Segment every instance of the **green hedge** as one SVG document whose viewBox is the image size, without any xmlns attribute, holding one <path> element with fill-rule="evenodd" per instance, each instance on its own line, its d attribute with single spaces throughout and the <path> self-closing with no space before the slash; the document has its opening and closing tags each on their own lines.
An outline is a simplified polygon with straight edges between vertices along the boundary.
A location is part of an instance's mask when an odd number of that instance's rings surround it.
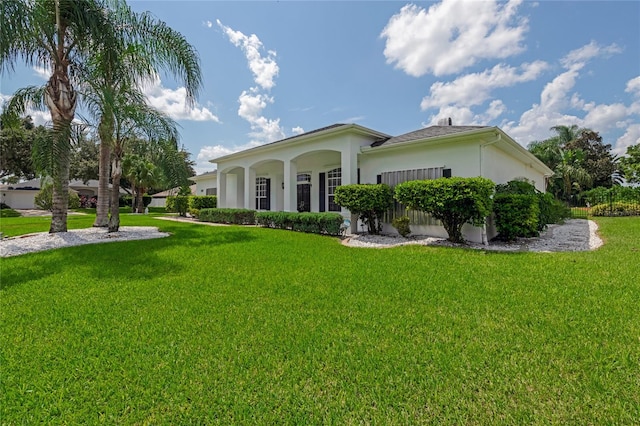
<svg viewBox="0 0 640 426">
<path fill-rule="evenodd" d="M 258 212 L 256 215 L 257 224 L 264 227 L 279 229 L 285 229 L 302 232 L 321 234 L 326 234 L 334 236 L 339 236 L 342 232 L 342 225 L 345 219 L 338 213 L 314 213 L 306 212 L 302 213 L 290 212 Z"/>
<path fill-rule="evenodd" d="M 190 196 L 188 201 L 190 209 L 194 209 L 201 210 L 207 208 L 217 208 L 217 196 L 212 196 Z"/>
<path fill-rule="evenodd" d="M 623 202 L 615 202 L 611 203 L 600 204 L 596 205 L 591 208 L 591 214 L 594 216 L 635 216 L 640 215 L 640 204 L 631 203 Z"/>
<path fill-rule="evenodd" d="M 495 194 L 493 202 L 493 208 L 496 218 L 496 226 L 500 239 L 509 241 L 514 240 L 519 237 L 533 237 L 538 236 L 538 228 L 540 210 L 538 197 L 535 195 L 513 194 Z"/>
<path fill-rule="evenodd" d="M 208 208 L 204 209 L 201 209 L 199 213 L 199 221 L 206 222 L 247 225 L 254 225 L 256 222 L 256 213 L 254 210 L 244 209 L 220 208 Z"/>
</svg>

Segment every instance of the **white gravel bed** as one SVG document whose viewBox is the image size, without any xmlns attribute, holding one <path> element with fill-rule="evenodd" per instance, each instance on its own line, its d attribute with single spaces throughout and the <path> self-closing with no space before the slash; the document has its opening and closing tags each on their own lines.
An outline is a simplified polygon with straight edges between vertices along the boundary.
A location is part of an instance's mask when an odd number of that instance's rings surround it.
<svg viewBox="0 0 640 426">
<path fill-rule="evenodd" d="M 0 242 L 0 257 L 9 257 L 29 253 L 71 246 L 122 241 L 160 238 L 169 236 L 169 233 L 159 232 L 158 227 L 134 226 L 124 226 L 119 228 L 119 232 L 108 233 L 106 228 L 90 228 L 71 230 L 67 232 L 51 234 L 46 232 L 42 233 L 37 233 L 2 239 Z"/>
<path fill-rule="evenodd" d="M 549 226 L 539 237 L 531 238 L 521 238 L 513 242 L 492 241 L 487 245 L 476 243 L 468 243 L 464 245 L 451 243 L 442 238 L 422 236 L 410 236 L 406 238 L 396 235 L 376 235 L 360 234 L 351 236 L 343 241 L 345 245 L 353 247 L 378 248 L 384 248 L 405 245 L 436 245 L 500 251 L 524 251 L 545 252 L 582 251 L 595 250 L 604 243 L 597 234 L 597 224 L 593 221 L 581 219 L 571 219 L 562 224 Z"/>
</svg>

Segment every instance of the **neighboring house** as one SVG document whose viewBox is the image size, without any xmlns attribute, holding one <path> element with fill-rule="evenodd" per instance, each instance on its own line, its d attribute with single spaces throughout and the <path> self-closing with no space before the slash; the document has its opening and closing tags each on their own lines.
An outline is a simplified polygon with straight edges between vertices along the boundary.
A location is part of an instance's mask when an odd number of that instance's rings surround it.
<svg viewBox="0 0 640 426">
<path fill-rule="evenodd" d="M 158 193 L 152 195 L 152 200 L 149 205 L 149 207 L 166 207 L 166 200 L 168 196 L 174 196 L 178 195 L 179 191 L 180 191 L 181 187 L 177 187 Z M 196 185 L 191 185 L 190 187 L 191 195 L 195 195 L 195 191 Z M 192 178 L 189 179 L 192 180 Z"/>
<path fill-rule="evenodd" d="M 41 179 L 34 179 L 16 184 L 0 185 L 1 201 L 14 209 L 39 209 L 35 204 L 35 198 L 41 187 Z M 90 180 L 85 183 L 81 180 L 71 180 L 69 183 L 69 189 L 75 191 L 80 196 L 85 196 L 89 198 L 98 195 L 98 180 Z M 126 194 L 126 191 L 120 189 L 120 194 Z"/>
<path fill-rule="evenodd" d="M 336 124 L 299 135 L 211 160 L 217 164 L 218 206 L 283 211 L 339 212 L 352 219 L 349 212 L 334 203 L 335 187 L 355 183 L 386 183 L 393 187 L 399 183 L 410 180 L 455 176 L 464 177 L 486 177 L 497 183 L 504 183 L 515 178 L 525 178 L 533 182 L 538 190 L 545 191 L 546 179 L 554 173 L 539 160 L 497 127 L 473 126 L 432 126 L 394 137 L 356 124 Z M 447 237 L 441 225 L 426 215 L 412 212 L 412 233 Z M 479 242 L 495 235 L 495 228 L 489 223 L 486 230 L 466 225 L 463 231 L 467 240 Z M 396 216 L 406 214 L 400 205 L 385 218 L 388 223 Z M 357 221 L 352 220 L 351 232 L 357 232 Z M 387 222 L 383 232 L 394 232 Z"/>
</svg>

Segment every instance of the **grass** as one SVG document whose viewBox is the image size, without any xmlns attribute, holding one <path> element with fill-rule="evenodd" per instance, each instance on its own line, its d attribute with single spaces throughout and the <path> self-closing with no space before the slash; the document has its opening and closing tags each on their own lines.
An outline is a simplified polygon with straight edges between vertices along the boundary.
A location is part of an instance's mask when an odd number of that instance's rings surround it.
<svg viewBox="0 0 640 426">
<path fill-rule="evenodd" d="M 154 225 L 172 233 L 171 238 L 76 247 L 1 260 L 0 328 L 0 419 L 7 424 L 37 423 L 178 424 L 349 424 L 360 423 L 387 424 L 443 423 L 488 424 L 635 424 L 640 418 L 640 265 L 640 218 L 598 218 L 606 245 L 593 253 L 497 253 L 437 247 L 404 247 L 381 250 L 355 249 L 341 246 L 336 239 L 269 229 L 237 227 L 213 227 L 165 221 L 125 214 L 122 225 Z M 2 220 L 2 233 L 34 231 L 41 225 L 26 217 Z M 73 226 L 90 226 L 93 217 L 71 217 Z"/>
</svg>

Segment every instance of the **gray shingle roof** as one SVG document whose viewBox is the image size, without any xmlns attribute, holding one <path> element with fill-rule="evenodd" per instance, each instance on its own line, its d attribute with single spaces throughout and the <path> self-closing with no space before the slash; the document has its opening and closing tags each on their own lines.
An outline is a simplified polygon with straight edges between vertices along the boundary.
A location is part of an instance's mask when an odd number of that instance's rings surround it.
<svg viewBox="0 0 640 426">
<path fill-rule="evenodd" d="M 374 142 L 371 146 L 375 147 L 383 145 L 388 145 L 416 140 L 421 140 L 464 132 L 486 128 L 488 126 L 432 126 L 407 133 L 384 140 Z"/>
</svg>

